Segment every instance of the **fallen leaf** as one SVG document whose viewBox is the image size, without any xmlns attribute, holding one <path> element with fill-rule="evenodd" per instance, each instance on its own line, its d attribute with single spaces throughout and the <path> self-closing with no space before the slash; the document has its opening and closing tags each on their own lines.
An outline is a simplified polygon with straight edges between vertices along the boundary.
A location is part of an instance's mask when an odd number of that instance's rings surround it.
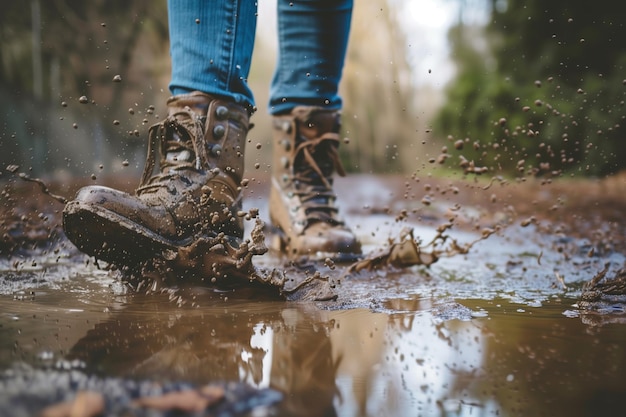
<svg viewBox="0 0 626 417">
<path fill-rule="evenodd" d="M 99 393 L 91 391 L 79 391 L 76 396 L 72 401 L 55 404 L 44 409 L 41 414 L 41 417 L 94 417 L 102 414 L 105 409 L 105 402 L 103 396 Z"/>
<path fill-rule="evenodd" d="M 133 401 L 133 405 L 139 407 L 150 408 L 164 411 L 167 410 L 177 410 L 187 412 L 199 412 L 205 410 L 212 405 L 216 404 L 224 398 L 224 389 L 217 386 L 205 386 L 198 389 L 169 392 L 159 396 L 143 397 Z"/>
</svg>

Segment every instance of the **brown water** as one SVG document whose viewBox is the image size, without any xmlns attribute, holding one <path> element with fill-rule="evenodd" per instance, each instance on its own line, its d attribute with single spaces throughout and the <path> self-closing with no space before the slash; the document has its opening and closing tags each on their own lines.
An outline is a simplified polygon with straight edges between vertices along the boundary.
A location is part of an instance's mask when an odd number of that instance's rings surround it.
<svg viewBox="0 0 626 417">
<path fill-rule="evenodd" d="M 334 416 L 580 416 L 624 414 L 622 400 L 626 394 L 626 316 L 618 313 L 602 315 L 580 311 L 576 305 L 582 286 L 608 262 L 613 270 L 624 265 L 624 255 L 613 253 L 589 255 L 589 243 L 559 234 L 544 234 L 539 228 L 511 226 L 506 231 L 477 244 L 468 255 L 444 259 L 430 267 L 362 273 L 342 279 L 336 302 L 305 303 L 259 298 L 245 291 L 225 292 L 197 287 L 180 290 L 175 301 L 166 294 L 137 294 L 127 291 L 114 274 L 100 270 L 66 245 L 57 253 L 38 253 L 35 258 L 26 257 L 0 260 L 0 277 L 4 278 L 0 298 L 0 371 L 24 362 L 37 369 L 77 369 L 88 374 L 155 381 L 185 381 L 200 385 L 216 381 L 241 381 L 258 388 L 272 387 L 286 395 L 276 409 L 265 410 L 271 415 Z M 387 214 L 352 214 L 351 219 L 367 251 L 374 249 L 400 226 Z M 434 228 L 419 222 L 409 223 L 426 240 Z M 472 241 L 479 233 L 454 231 L 454 236 L 462 241 Z M 275 265 L 281 261 L 274 255 L 260 259 L 260 264 Z"/>
</svg>

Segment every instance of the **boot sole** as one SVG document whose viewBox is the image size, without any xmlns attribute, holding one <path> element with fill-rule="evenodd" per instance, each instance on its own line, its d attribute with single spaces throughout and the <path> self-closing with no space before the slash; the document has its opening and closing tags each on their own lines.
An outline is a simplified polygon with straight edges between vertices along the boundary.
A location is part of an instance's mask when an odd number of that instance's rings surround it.
<svg viewBox="0 0 626 417">
<path fill-rule="evenodd" d="M 286 234 L 278 226 L 274 226 L 273 235 L 270 241 L 270 248 L 274 251 L 296 262 L 317 261 L 322 261 L 329 259 L 336 263 L 342 264 L 355 262 L 363 258 L 363 254 L 360 252 L 323 252 L 319 251 L 314 253 L 306 254 L 293 253 L 289 246 Z"/>
<path fill-rule="evenodd" d="M 191 238 L 183 241 L 171 241 L 132 221 L 127 218 L 99 206 L 74 201 L 68 204 L 63 213 L 63 225 L 66 236 L 83 252 L 96 258 L 113 264 L 130 266 L 163 255 L 164 251 L 175 250 L 191 242 Z"/>
</svg>

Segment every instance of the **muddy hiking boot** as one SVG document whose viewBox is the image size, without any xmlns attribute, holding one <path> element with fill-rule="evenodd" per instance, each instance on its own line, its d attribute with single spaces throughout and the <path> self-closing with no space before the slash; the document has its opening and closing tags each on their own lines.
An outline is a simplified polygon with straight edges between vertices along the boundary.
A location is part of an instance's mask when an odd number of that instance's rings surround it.
<svg viewBox="0 0 626 417">
<path fill-rule="evenodd" d="M 298 106 L 290 114 L 275 116 L 273 120 L 274 142 L 274 154 L 272 180 L 270 195 L 270 215 L 272 222 L 279 230 L 279 238 L 275 245 L 292 258 L 307 257 L 311 259 L 322 259 L 329 257 L 334 260 L 347 261 L 357 258 L 361 252 L 360 243 L 338 214 L 338 209 L 335 204 L 336 196 L 333 190 L 333 176 L 336 171 L 341 176 L 345 174 L 338 155 L 340 120 L 339 113 L 316 107 Z"/>
<path fill-rule="evenodd" d="M 237 211 L 241 210 L 241 182 L 244 165 L 244 145 L 249 126 L 249 112 L 242 106 L 198 92 L 171 97 L 168 101 L 168 117 L 150 128 L 147 160 L 139 187 L 133 195 L 103 186 L 88 186 L 81 189 L 74 200 L 66 205 L 63 215 L 64 230 L 68 238 L 82 251 L 97 258 L 114 264 L 131 265 L 159 256 L 167 251 L 190 245 L 200 236 L 213 237 L 222 232 L 235 248 L 243 235 L 243 219 L 237 216 Z M 157 153 L 160 157 L 156 174 Z"/>
</svg>

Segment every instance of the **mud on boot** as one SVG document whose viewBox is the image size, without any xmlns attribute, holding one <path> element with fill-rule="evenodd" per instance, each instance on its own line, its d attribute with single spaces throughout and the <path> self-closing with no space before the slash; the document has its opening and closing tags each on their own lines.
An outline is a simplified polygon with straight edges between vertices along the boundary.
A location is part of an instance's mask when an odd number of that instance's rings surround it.
<svg viewBox="0 0 626 417">
<path fill-rule="evenodd" d="M 103 186 L 89 186 L 81 189 L 74 200 L 67 204 L 63 213 L 63 224 L 66 235 L 80 250 L 99 259 L 118 265 L 131 266 L 189 245 L 201 237 L 214 237 L 222 232 L 233 246 L 237 247 L 243 235 L 243 219 L 235 215 L 241 208 L 241 181 L 243 172 L 245 139 L 249 128 L 249 111 L 240 105 L 199 92 L 171 97 L 168 101 L 168 117 L 150 128 L 147 160 L 140 184 L 134 195 Z M 158 153 L 158 172 L 154 172 L 157 164 Z"/>
<path fill-rule="evenodd" d="M 335 203 L 336 197 L 333 187 L 333 176 L 336 171 L 341 176 L 345 174 L 338 155 L 340 120 L 339 113 L 318 107 L 298 106 L 290 114 L 274 116 L 273 123 L 274 141 L 272 181 L 270 195 L 270 215 L 272 222 L 279 230 L 278 248 L 292 258 L 323 259 L 327 257 L 340 261 L 352 261 L 361 254 L 361 246 L 354 234 L 346 225 L 339 215 Z"/>
</svg>

